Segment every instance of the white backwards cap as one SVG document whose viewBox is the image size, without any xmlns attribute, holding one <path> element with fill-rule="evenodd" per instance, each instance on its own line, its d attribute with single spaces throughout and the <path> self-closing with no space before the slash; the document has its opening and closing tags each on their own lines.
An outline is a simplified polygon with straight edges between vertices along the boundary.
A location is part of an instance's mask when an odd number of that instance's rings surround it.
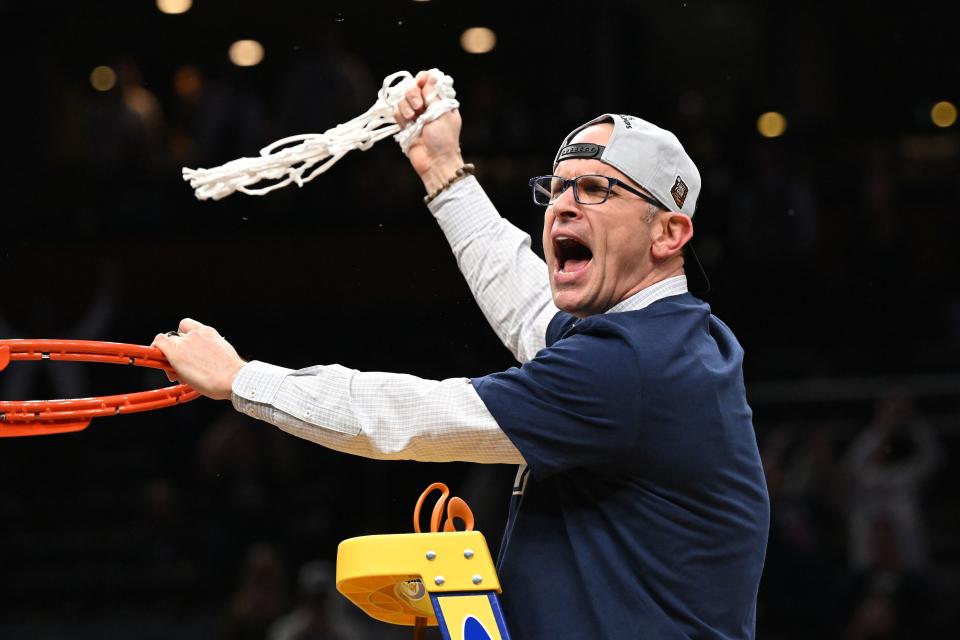
<svg viewBox="0 0 960 640">
<path fill-rule="evenodd" d="M 576 158 L 595 158 L 619 170 L 649 192 L 669 211 L 677 211 L 693 218 L 702 183 L 699 171 L 674 134 L 635 116 L 614 114 L 604 114 L 574 129 L 564 140 L 554 162 L 554 169 L 562 160 Z M 587 127 L 604 122 L 613 122 L 613 131 L 606 145 L 599 145 L 591 143 L 570 143 L 576 134 Z"/>
</svg>

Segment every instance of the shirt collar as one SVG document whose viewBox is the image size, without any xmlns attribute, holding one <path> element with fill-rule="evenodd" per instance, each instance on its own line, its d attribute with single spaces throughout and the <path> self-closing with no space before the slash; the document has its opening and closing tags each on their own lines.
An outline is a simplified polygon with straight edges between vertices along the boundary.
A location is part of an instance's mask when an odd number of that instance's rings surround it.
<svg viewBox="0 0 960 640">
<path fill-rule="evenodd" d="M 632 311 L 642 309 L 663 298 L 683 294 L 688 292 L 687 280 L 685 275 L 679 275 L 655 283 L 611 307 L 606 313 Z"/>
</svg>

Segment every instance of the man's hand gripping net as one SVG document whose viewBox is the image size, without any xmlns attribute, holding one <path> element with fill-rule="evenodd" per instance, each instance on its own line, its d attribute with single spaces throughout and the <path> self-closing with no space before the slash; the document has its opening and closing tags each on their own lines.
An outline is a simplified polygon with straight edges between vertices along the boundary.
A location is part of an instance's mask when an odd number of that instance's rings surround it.
<svg viewBox="0 0 960 640">
<path fill-rule="evenodd" d="M 394 108 L 416 81 L 408 71 L 399 71 L 386 77 L 374 105 L 363 114 L 322 134 L 302 134 L 284 138 L 262 148 L 258 157 L 236 159 L 221 166 L 209 169 L 182 168 L 183 178 L 190 183 L 198 200 L 221 199 L 236 191 L 252 195 L 262 195 L 293 183 L 302 186 L 327 170 L 348 152 L 355 149 L 365 150 L 381 139 L 392 135 L 406 153 L 425 125 L 459 106 L 451 77 L 434 68 L 428 72 L 437 79 L 436 96 L 428 96 L 426 110 L 409 126 L 401 131 L 393 116 Z M 253 188 L 260 181 L 278 181 L 266 186 Z"/>
</svg>

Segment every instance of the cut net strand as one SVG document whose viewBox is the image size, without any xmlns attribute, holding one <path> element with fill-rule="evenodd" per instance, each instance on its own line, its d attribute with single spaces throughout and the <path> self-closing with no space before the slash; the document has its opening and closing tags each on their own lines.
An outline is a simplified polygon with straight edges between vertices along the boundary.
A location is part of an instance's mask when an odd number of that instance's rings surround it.
<svg viewBox="0 0 960 640">
<path fill-rule="evenodd" d="M 399 71 L 386 77 L 373 106 L 360 116 L 332 128 L 321 134 L 300 134 L 278 140 L 260 150 L 260 156 L 240 158 L 214 168 L 182 169 L 183 178 L 195 191 L 196 198 L 219 200 L 237 191 L 250 195 L 263 195 L 293 183 L 302 186 L 326 171 L 346 154 L 354 149 L 367 150 L 375 143 L 392 135 L 406 155 L 411 144 L 420 134 L 424 125 L 459 107 L 451 77 L 434 68 L 427 72 L 437 79 L 436 94 L 427 97 L 427 108 L 415 121 L 402 130 L 392 114 L 407 90 L 415 86 L 416 80 L 408 71 Z M 255 187 L 260 181 L 277 181 L 265 186 Z"/>
</svg>

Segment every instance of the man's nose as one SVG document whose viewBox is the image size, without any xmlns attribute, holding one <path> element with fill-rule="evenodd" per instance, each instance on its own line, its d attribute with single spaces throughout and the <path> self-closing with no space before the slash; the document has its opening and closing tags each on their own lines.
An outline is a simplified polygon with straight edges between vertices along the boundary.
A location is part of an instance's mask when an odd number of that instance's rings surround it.
<svg viewBox="0 0 960 640">
<path fill-rule="evenodd" d="M 574 187 L 571 185 L 560 194 L 554 201 L 553 206 L 555 216 L 559 218 L 570 219 L 579 218 L 582 214 L 579 203 L 575 202 Z"/>
</svg>

